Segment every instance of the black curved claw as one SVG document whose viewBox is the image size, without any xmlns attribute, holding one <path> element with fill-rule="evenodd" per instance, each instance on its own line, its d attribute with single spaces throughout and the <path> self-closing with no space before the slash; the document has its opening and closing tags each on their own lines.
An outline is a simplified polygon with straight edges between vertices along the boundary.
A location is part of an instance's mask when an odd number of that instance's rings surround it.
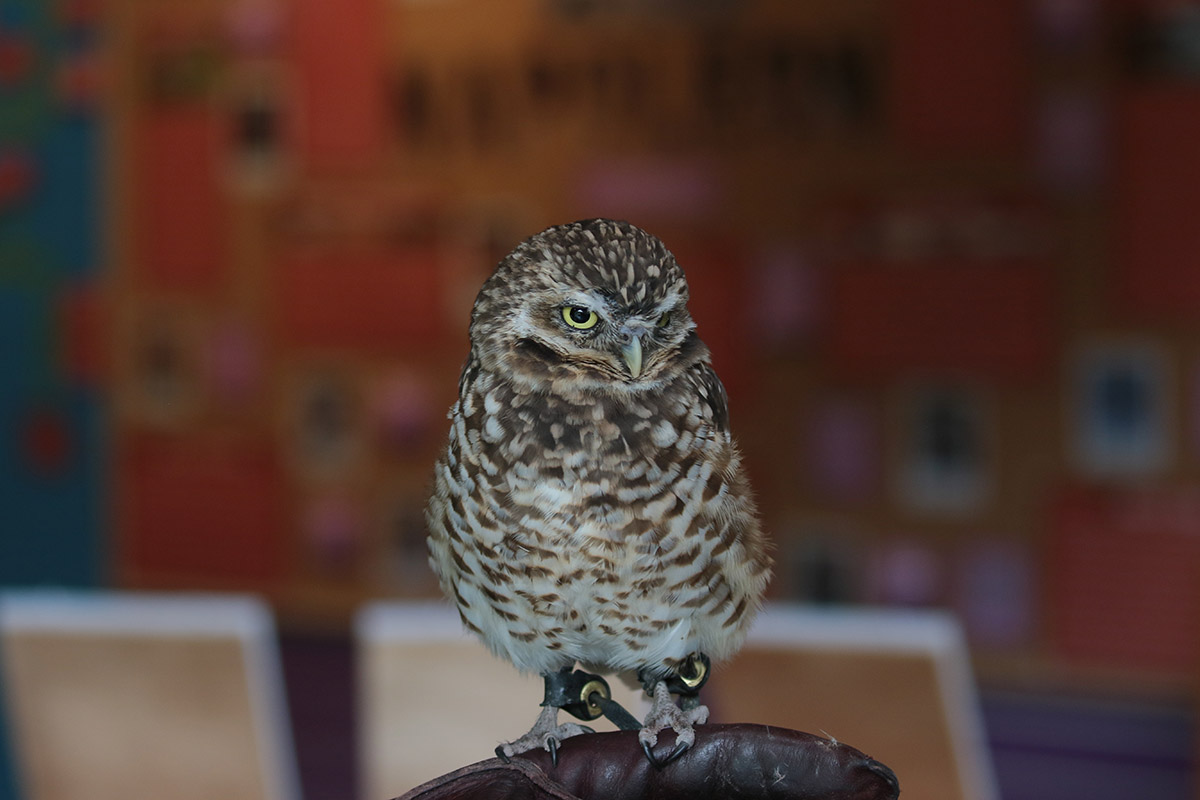
<svg viewBox="0 0 1200 800">
<path fill-rule="evenodd" d="M 496 747 L 494 751 L 497 757 L 502 760 L 506 764 L 511 763 L 510 757 L 505 753 L 503 749 L 505 745 L 501 744 Z"/>
<path fill-rule="evenodd" d="M 690 745 L 683 742 L 678 742 L 673 750 L 665 759 L 661 760 L 654 754 L 650 745 L 646 741 L 641 741 L 642 747 L 649 763 L 657 769 L 662 769 L 676 760 L 690 749 Z"/>
<path fill-rule="evenodd" d="M 668 765 L 680 757 L 689 750 L 691 746 L 688 744 L 680 742 L 676 744 L 676 746 L 663 763 L 664 766 Z"/>
<path fill-rule="evenodd" d="M 546 740 L 546 745 L 551 757 L 552 765 L 553 767 L 557 767 L 558 763 L 558 753 L 559 743 L 556 738 L 551 737 Z"/>
</svg>

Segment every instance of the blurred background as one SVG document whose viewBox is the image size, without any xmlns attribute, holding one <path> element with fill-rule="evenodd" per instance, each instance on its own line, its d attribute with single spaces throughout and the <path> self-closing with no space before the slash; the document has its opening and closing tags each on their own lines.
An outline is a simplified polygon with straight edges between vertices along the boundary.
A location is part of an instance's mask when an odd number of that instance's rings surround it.
<svg viewBox="0 0 1200 800">
<path fill-rule="evenodd" d="M 425 559 L 422 504 L 467 345 L 466 319 L 478 285 L 513 244 L 548 225 L 596 215 L 628 219 L 665 239 L 692 281 L 694 314 L 729 391 L 732 417 L 777 553 L 775 600 L 951 609 L 967 630 L 1002 797 L 1068 797 L 1098 762 L 1121 767 L 1149 797 L 1193 797 L 1200 612 L 1200 3 L 1183 0 L 836 0 L 323 0 L 4 0 L 0 7 L 0 585 L 255 592 L 277 613 L 302 776 L 309 800 L 354 793 L 352 614 L 368 599 L 437 596 Z M 17 798 L 16 782 L 0 747 L 0 798 Z"/>
</svg>

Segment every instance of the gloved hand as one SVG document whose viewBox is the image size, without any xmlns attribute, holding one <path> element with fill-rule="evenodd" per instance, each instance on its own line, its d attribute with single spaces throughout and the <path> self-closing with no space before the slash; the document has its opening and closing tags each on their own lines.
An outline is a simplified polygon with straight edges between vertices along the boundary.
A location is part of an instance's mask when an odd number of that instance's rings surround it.
<svg viewBox="0 0 1200 800">
<path fill-rule="evenodd" d="M 900 791 L 893 771 L 850 746 L 802 732 L 756 724 L 717 724 L 696 726 L 695 746 L 660 770 L 649 762 L 633 730 L 573 736 L 560 743 L 556 766 L 548 753 L 539 749 L 516 756 L 508 764 L 495 758 L 467 766 L 411 790 L 398 800 L 483 800 L 490 797 L 520 800 L 634 800 L 645 797 L 660 800 L 688 800 L 769 798 L 795 800 L 896 800 Z M 664 731 L 654 752 L 664 760 L 674 747 L 673 732 Z"/>
</svg>

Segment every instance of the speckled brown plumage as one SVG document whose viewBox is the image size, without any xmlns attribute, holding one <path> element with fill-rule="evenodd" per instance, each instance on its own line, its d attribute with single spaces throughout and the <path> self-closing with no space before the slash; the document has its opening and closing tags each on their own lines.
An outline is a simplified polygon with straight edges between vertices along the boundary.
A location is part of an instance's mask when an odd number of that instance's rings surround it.
<svg viewBox="0 0 1200 800">
<path fill-rule="evenodd" d="M 551 228 L 526 240 L 504 259 L 480 291 L 470 319 L 471 350 L 461 376 L 447 450 L 437 465 L 427 516 L 432 567 L 468 629 L 521 670 L 546 675 L 578 662 L 593 670 L 667 676 L 694 652 L 720 661 L 738 649 L 765 590 L 771 560 L 730 430 L 725 393 L 687 309 L 688 290 L 684 274 L 660 240 L 627 223 L 592 220 Z"/>
</svg>

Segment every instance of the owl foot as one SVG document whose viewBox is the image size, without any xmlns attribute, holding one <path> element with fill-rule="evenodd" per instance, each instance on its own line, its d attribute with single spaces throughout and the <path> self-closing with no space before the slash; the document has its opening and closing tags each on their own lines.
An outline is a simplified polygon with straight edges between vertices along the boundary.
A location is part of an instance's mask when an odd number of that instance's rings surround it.
<svg viewBox="0 0 1200 800">
<path fill-rule="evenodd" d="M 638 735 L 639 740 L 648 759 L 653 766 L 661 769 L 678 758 L 694 745 L 695 737 L 694 725 L 706 723 L 709 714 L 708 707 L 699 704 L 685 711 L 676 705 L 665 681 L 660 681 L 654 686 L 652 706 Z M 652 749 L 658 739 L 658 733 L 669 727 L 676 731 L 676 746 L 665 759 L 661 759 L 654 754 Z"/>
<path fill-rule="evenodd" d="M 513 741 L 499 745 L 495 751 L 496 755 L 506 763 L 514 756 L 540 747 L 551 754 L 552 763 L 557 767 L 558 746 L 561 741 L 572 736 L 595 732 L 590 728 L 574 723 L 557 724 L 558 708 L 551 706 L 545 706 L 529 732 Z"/>
</svg>

